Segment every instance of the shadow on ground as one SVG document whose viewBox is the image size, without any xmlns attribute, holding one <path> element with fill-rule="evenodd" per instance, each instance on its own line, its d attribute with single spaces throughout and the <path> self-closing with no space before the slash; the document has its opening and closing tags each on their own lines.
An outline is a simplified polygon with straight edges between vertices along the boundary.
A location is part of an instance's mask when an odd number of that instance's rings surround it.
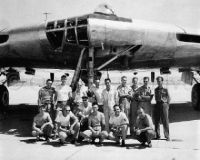
<svg viewBox="0 0 200 160">
<path fill-rule="evenodd" d="M 7 114 L 5 119 L 2 118 L 2 115 L 0 115 L 0 134 L 8 134 L 17 136 L 22 137 L 30 137 L 31 135 L 32 124 L 33 118 L 37 113 L 37 106 L 35 105 L 31 105 L 22 104 L 18 105 L 12 105 L 8 107 Z M 176 104 L 171 104 L 169 113 L 170 123 L 181 122 L 185 121 L 198 120 L 200 119 L 200 112 L 194 111 L 190 103 L 178 103 Z M 31 143 L 32 140 L 31 140 L 26 143 Z"/>
<path fill-rule="evenodd" d="M 30 137 L 31 135 L 32 124 L 33 118 L 37 113 L 37 106 L 35 105 L 19 104 L 21 105 L 13 105 L 9 106 L 7 110 L 7 114 L 4 116 L 0 115 L 0 134 L 8 134 L 17 136 L 22 137 Z"/>
<path fill-rule="evenodd" d="M 169 117 L 170 123 L 181 122 L 186 121 L 199 120 L 200 118 L 200 113 L 199 111 L 195 111 L 192 107 L 190 102 L 186 103 L 181 103 L 171 104 L 170 106 L 169 113 Z"/>
</svg>

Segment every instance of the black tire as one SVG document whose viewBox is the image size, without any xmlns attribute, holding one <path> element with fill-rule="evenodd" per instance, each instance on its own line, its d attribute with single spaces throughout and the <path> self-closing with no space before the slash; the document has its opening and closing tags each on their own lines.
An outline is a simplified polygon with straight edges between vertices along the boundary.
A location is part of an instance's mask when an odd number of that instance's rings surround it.
<svg viewBox="0 0 200 160">
<path fill-rule="evenodd" d="M 5 113 L 9 104 L 9 94 L 8 90 L 4 85 L 0 85 L 0 111 L 4 113 Z"/>
<path fill-rule="evenodd" d="M 200 111 L 200 83 L 198 83 L 194 85 L 192 89 L 191 97 L 192 107 L 196 110 Z"/>
</svg>

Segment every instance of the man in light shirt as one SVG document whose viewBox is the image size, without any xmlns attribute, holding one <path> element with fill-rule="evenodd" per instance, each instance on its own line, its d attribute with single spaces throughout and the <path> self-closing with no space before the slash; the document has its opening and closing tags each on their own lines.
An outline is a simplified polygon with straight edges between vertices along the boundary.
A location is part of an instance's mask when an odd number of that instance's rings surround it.
<svg viewBox="0 0 200 160">
<path fill-rule="evenodd" d="M 120 145 L 120 138 L 122 138 L 122 142 L 121 146 L 124 147 L 125 145 L 125 141 L 127 133 L 129 121 L 127 117 L 124 112 L 122 112 L 120 111 L 120 107 L 118 105 L 114 105 L 114 112 L 116 112 L 112 115 L 111 116 L 109 121 L 110 127 L 109 139 L 112 140 L 116 141 L 118 145 L 119 143 Z"/>
<path fill-rule="evenodd" d="M 126 76 L 122 76 L 121 79 L 121 83 L 117 88 L 117 90 L 119 98 L 119 103 L 121 110 L 125 113 L 129 120 L 130 122 L 130 105 L 132 93 L 132 91 L 131 87 L 127 85 L 127 78 Z"/>
<path fill-rule="evenodd" d="M 70 87 L 66 84 L 67 78 L 67 76 L 66 75 L 62 75 L 61 78 L 61 83 L 58 87 L 57 85 L 56 92 L 55 100 L 56 102 L 56 117 L 58 113 L 61 109 L 62 111 L 62 107 L 67 104 L 68 101 L 71 96 L 71 87 Z"/>
<path fill-rule="evenodd" d="M 72 106 L 76 108 L 81 104 L 82 101 L 82 97 L 84 96 L 87 96 L 87 88 L 82 80 L 79 80 L 76 86 L 76 90 L 72 93 L 72 97 L 75 104 L 75 106 Z"/>
<path fill-rule="evenodd" d="M 111 80 L 108 78 L 106 79 L 105 80 L 106 90 L 105 88 L 102 92 L 102 94 L 103 110 L 105 118 L 105 129 L 108 133 L 109 131 L 109 122 L 110 116 L 114 113 L 113 108 L 114 105 L 117 104 L 118 104 L 118 97 L 117 92 L 116 90 L 112 88 L 111 84 Z"/>
<path fill-rule="evenodd" d="M 57 116 L 55 120 L 58 127 L 58 135 L 62 144 L 64 144 L 67 138 L 68 137 L 72 137 L 72 143 L 76 144 L 74 145 L 78 144 L 77 139 L 78 141 L 78 137 L 80 126 L 80 125 L 77 118 L 71 111 L 70 106 L 67 105 L 62 108 L 62 111 L 59 111 Z"/>
</svg>

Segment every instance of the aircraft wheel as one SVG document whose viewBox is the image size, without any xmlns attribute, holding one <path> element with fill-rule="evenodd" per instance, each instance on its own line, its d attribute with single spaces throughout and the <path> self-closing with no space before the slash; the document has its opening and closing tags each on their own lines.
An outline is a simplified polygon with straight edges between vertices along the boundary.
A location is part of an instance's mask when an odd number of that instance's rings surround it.
<svg viewBox="0 0 200 160">
<path fill-rule="evenodd" d="M 200 83 L 198 83 L 194 85 L 192 89 L 191 99 L 192 105 L 192 107 L 196 110 L 200 110 Z"/>
<path fill-rule="evenodd" d="M 9 94 L 8 90 L 4 85 L 0 85 L 0 111 L 2 112 L 6 112 L 6 110 L 9 104 Z"/>
</svg>

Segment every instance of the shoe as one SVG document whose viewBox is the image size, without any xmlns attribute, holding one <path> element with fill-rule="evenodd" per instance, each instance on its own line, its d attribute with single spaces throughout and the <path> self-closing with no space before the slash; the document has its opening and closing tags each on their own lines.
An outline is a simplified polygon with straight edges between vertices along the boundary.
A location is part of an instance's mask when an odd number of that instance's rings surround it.
<svg viewBox="0 0 200 160">
<path fill-rule="evenodd" d="M 142 142 L 141 144 L 142 146 L 146 146 L 145 143 L 146 142 Z"/>
<path fill-rule="evenodd" d="M 124 147 L 125 147 L 125 140 L 122 140 L 122 142 L 121 146 Z"/>
<path fill-rule="evenodd" d="M 158 141 L 161 137 L 160 136 L 156 136 L 155 140 L 156 138 Z"/>
<path fill-rule="evenodd" d="M 95 139 L 92 139 L 91 144 L 95 144 Z"/>
<path fill-rule="evenodd" d="M 77 146 L 81 144 L 76 140 L 74 142 L 74 146 L 75 145 Z"/>
<path fill-rule="evenodd" d="M 165 141 L 171 141 L 169 137 L 165 139 L 167 140 Z"/>
<path fill-rule="evenodd" d="M 71 144 L 79 145 L 80 144 L 77 139 L 75 139 L 71 141 Z"/>
<path fill-rule="evenodd" d="M 152 146 L 151 141 L 147 143 L 149 144 L 147 146 L 150 148 L 152 148 Z"/>
<path fill-rule="evenodd" d="M 56 134 L 52 136 L 53 141 L 54 140 L 58 139 L 58 136 Z"/>
<path fill-rule="evenodd" d="M 50 143 L 50 138 L 49 138 L 44 139 L 48 142 L 46 143 Z"/>
<path fill-rule="evenodd" d="M 40 141 L 40 137 L 38 135 L 36 138 L 36 141 Z"/>
<path fill-rule="evenodd" d="M 116 145 L 120 145 L 120 141 L 116 141 Z"/>
<path fill-rule="evenodd" d="M 64 143 L 66 142 L 64 142 L 60 139 L 59 138 L 59 143 L 62 145 L 66 144 Z"/>
<path fill-rule="evenodd" d="M 98 143 L 99 146 L 103 146 L 103 144 L 100 140 Z"/>
</svg>

